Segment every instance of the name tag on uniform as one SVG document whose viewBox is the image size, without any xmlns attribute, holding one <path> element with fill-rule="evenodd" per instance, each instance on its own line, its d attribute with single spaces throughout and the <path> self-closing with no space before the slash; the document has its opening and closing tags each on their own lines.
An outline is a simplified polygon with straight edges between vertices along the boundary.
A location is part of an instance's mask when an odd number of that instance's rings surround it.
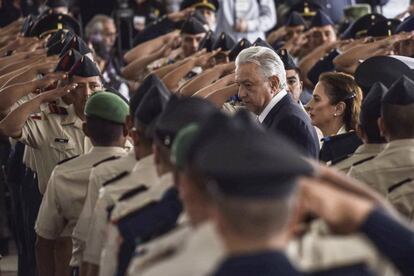
<svg viewBox="0 0 414 276">
<path fill-rule="evenodd" d="M 63 138 L 55 138 L 55 140 L 54 141 L 58 143 L 68 143 L 69 141 L 69 139 Z"/>
<path fill-rule="evenodd" d="M 249 9 L 250 0 L 236 0 L 235 3 L 236 6 L 235 7 L 237 14 L 242 14 L 246 13 Z"/>
</svg>

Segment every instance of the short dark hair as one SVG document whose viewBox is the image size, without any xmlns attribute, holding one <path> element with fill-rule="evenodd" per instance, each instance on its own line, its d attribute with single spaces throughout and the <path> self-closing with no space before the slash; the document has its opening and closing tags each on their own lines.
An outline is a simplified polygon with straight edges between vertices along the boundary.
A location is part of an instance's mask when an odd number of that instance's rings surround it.
<svg viewBox="0 0 414 276">
<path fill-rule="evenodd" d="M 141 144 L 148 148 L 152 147 L 153 141 L 153 136 L 151 132 L 150 134 L 150 130 L 149 127 L 135 120 L 135 121 L 134 125 L 137 133 L 138 133 L 140 141 Z"/>
<path fill-rule="evenodd" d="M 124 135 L 124 125 L 122 124 L 116 123 L 106 120 L 92 116 L 86 116 L 86 122 L 89 136 L 93 140 L 99 145 L 103 146 L 107 146 L 112 144 L 118 140 L 118 139 Z"/>
<path fill-rule="evenodd" d="M 388 132 L 391 139 L 409 139 L 414 138 L 414 104 L 404 105 L 405 106 L 383 103 L 382 108 L 382 115 L 384 122 L 384 124 Z"/>
<path fill-rule="evenodd" d="M 384 143 L 386 142 L 385 138 L 381 135 L 378 124 L 378 122 L 377 118 L 369 118 L 365 119 L 364 124 L 360 124 L 361 129 L 363 130 L 365 134 L 367 139 L 367 143 Z"/>
</svg>

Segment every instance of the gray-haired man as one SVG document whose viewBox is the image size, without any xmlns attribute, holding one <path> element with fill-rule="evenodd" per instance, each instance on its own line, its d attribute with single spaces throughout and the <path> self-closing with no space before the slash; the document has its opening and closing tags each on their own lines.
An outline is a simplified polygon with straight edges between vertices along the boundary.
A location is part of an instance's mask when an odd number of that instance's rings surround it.
<svg viewBox="0 0 414 276">
<path fill-rule="evenodd" d="M 319 152 L 319 145 L 317 135 L 314 128 L 311 124 L 309 117 L 305 114 L 301 108 L 286 91 L 286 75 L 284 66 L 279 56 L 272 50 L 265 47 L 251 47 L 242 51 L 238 56 L 236 60 L 236 81 L 239 86 L 238 96 L 249 110 L 258 116 L 258 121 L 271 130 L 283 135 L 296 145 L 304 154 L 310 157 L 318 158 Z"/>
</svg>

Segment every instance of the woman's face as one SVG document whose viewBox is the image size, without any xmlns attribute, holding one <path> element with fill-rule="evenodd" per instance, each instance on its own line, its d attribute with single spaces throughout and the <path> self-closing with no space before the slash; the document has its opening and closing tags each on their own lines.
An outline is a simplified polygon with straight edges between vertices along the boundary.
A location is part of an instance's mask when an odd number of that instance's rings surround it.
<svg viewBox="0 0 414 276">
<path fill-rule="evenodd" d="M 336 105 L 331 104 L 327 95 L 324 85 L 320 82 L 318 82 L 313 92 L 313 96 L 311 100 L 307 105 L 307 109 L 311 119 L 313 125 L 319 128 L 323 128 L 325 126 L 330 124 L 334 119 L 334 115 L 336 111 Z"/>
</svg>

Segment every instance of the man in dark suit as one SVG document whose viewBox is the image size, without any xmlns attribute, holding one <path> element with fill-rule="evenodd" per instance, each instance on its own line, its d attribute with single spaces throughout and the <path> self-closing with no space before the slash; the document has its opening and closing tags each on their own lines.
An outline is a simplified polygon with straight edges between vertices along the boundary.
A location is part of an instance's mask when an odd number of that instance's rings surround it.
<svg viewBox="0 0 414 276">
<path fill-rule="evenodd" d="M 286 75 L 283 63 L 278 55 L 272 50 L 268 48 L 259 46 L 245 49 L 238 56 L 236 60 L 236 81 L 239 86 L 239 90 L 238 95 L 245 105 L 247 109 L 257 115 L 257 120 L 267 128 L 275 132 L 284 136 L 298 147 L 303 153 L 309 157 L 318 158 L 319 152 L 319 145 L 316 132 L 310 121 L 308 116 L 299 105 L 291 97 L 286 91 Z"/>
</svg>

